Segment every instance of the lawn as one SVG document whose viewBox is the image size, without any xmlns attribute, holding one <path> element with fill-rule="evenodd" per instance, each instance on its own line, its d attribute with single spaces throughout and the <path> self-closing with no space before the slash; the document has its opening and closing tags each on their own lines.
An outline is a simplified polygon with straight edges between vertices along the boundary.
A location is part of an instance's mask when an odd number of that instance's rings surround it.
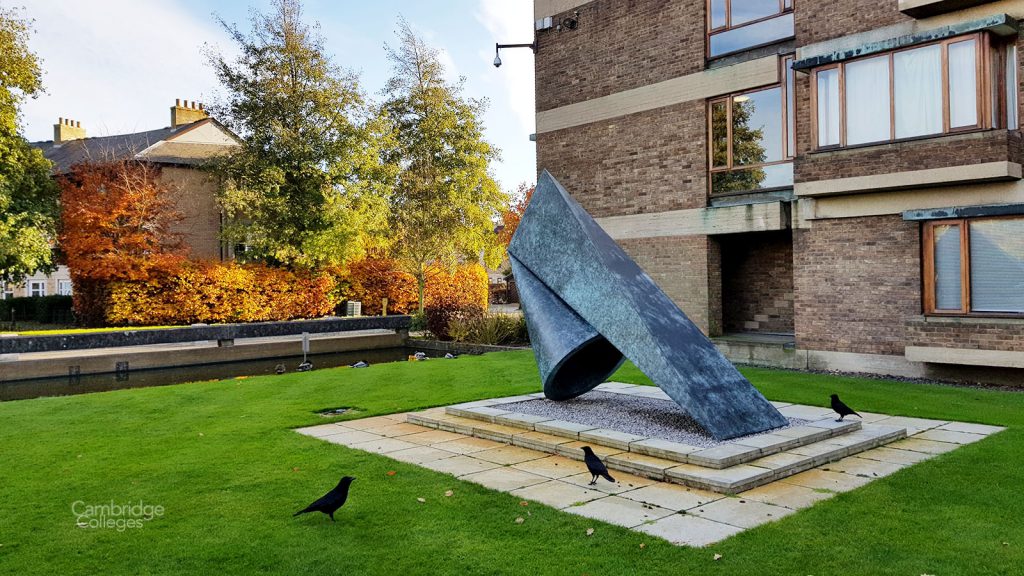
<svg viewBox="0 0 1024 576">
<path fill-rule="evenodd" d="M 346 369 L 0 403 L 0 574 L 685 574 L 802 575 L 857 574 L 942 575 L 1024 574 L 1024 394 L 750 369 L 743 372 L 771 399 L 826 405 L 830 392 L 838 392 L 854 407 L 870 411 L 1006 425 L 1011 429 L 704 549 L 679 548 L 652 537 L 533 504 L 524 509 L 515 498 L 424 469 L 298 435 L 291 428 L 325 422 L 316 411 L 343 406 L 359 408 L 361 417 L 538 390 L 537 374 L 530 352 L 509 352 L 455 360 L 377 365 L 365 370 Z M 71 503 L 103 504 L 112 501 L 163 505 L 165 513 L 133 530 L 76 528 Z M 346 474 L 357 476 L 350 500 L 333 524 L 323 515 L 290 516 Z M 643 376 L 627 366 L 614 379 L 643 382 Z M 528 510 L 524 524 L 513 522 Z"/>
</svg>

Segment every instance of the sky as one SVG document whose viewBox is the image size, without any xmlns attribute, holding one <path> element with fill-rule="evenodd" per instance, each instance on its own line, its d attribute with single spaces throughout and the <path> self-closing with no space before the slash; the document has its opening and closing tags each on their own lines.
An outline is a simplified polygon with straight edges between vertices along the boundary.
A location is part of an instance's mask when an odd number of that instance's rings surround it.
<svg viewBox="0 0 1024 576">
<path fill-rule="evenodd" d="M 250 9 L 269 10 L 269 0 L 0 0 L 0 6 L 25 6 L 25 14 L 35 20 L 30 46 L 41 57 L 46 93 L 24 104 L 21 115 L 26 137 L 32 141 L 52 139 L 52 127 L 60 116 L 78 121 L 91 137 L 161 128 L 169 124 L 169 109 L 177 98 L 208 103 L 216 99 L 219 85 L 202 52 L 205 44 L 230 55 L 233 45 L 213 14 L 248 31 Z M 528 137 L 535 131 L 533 55 L 529 49 L 502 50 L 502 68 L 493 68 L 494 43 L 529 43 L 533 37 L 532 4 L 531 0 L 305 0 L 305 20 L 319 24 L 333 62 L 359 73 L 363 89 L 371 99 L 378 99 L 390 72 L 383 45 L 395 43 L 396 21 L 402 15 L 428 43 L 440 49 L 451 79 L 465 78 L 465 96 L 488 99 L 490 104 L 484 119 L 486 139 L 501 150 L 501 159 L 491 169 L 502 188 L 511 192 L 522 182 L 532 183 L 536 180 L 535 147 Z"/>
</svg>

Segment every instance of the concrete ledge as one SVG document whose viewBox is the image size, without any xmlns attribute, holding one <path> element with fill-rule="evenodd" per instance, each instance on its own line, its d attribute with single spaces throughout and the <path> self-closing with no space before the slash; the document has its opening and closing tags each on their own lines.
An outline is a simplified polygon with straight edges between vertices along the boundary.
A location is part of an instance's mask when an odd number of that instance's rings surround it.
<svg viewBox="0 0 1024 576">
<path fill-rule="evenodd" d="M 898 7 L 899 11 L 914 18 L 922 18 L 953 11 L 960 10 L 985 3 L 989 0 L 898 0 Z"/>
<path fill-rule="evenodd" d="M 778 57 L 773 55 L 721 68 L 707 70 L 585 101 L 571 104 L 537 113 L 537 133 L 550 132 L 696 100 L 700 100 L 719 95 L 745 90 L 779 82 Z"/>
<path fill-rule="evenodd" d="M 812 197 L 908 189 L 952 184 L 1019 180 L 1022 176 L 1022 166 L 1016 162 L 999 161 L 972 165 L 948 167 L 874 175 L 796 183 L 793 190 L 797 196 Z"/>
<path fill-rule="evenodd" d="M 789 228 L 789 217 L 788 206 L 782 202 L 764 202 L 764 203 L 670 211 L 657 213 L 607 217 L 595 219 L 613 239 L 627 239 L 703 235 L 713 235 L 782 230 Z"/>
<path fill-rule="evenodd" d="M 969 349 L 908 346 L 905 350 L 905 356 L 910 361 L 926 363 L 951 364 L 979 366 L 992 366 L 1008 368 L 1024 368 L 1024 351 L 1004 351 Z"/>
</svg>

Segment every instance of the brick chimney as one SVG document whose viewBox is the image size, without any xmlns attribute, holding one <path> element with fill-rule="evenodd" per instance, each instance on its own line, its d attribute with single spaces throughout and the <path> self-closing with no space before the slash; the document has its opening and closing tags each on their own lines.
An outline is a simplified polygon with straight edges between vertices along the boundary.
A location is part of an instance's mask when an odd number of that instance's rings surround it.
<svg viewBox="0 0 1024 576">
<path fill-rule="evenodd" d="M 192 101 L 176 99 L 175 105 L 170 108 L 171 118 L 171 127 L 175 128 L 179 126 L 190 124 L 208 117 L 203 104 Z"/>
<path fill-rule="evenodd" d="M 60 144 L 69 141 L 77 140 L 86 138 L 86 131 L 81 126 L 80 122 L 63 118 L 59 118 L 58 123 L 54 124 L 53 129 L 54 135 L 53 140 L 55 144 Z"/>
</svg>

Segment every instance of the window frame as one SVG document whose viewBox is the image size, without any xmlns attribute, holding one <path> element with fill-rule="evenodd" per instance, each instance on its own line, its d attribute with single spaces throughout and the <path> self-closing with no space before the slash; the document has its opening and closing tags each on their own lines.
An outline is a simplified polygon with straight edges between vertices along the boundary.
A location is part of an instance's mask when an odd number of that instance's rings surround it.
<svg viewBox="0 0 1024 576">
<path fill-rule="evenodd" d="M 790 163 L 793 163 L 796 153 L 797 118 L 792 118 L 794 139 L 792 148 L 790 144 L 789 92 L 787 71 L 795 60 L 795 55 L 790 54 L 779 57 L 779 81 L 776 83 L 727 94 L 708 99 L 706 104 L 707 130 L 707 184 L 709 197 L 730 195 L 728 194 L 713 195 L 711 174 L 747 170 Z M 732 133 L 733 127 L 733 101 L 736 97 L 771 89 L 779 87 L 781 99 L 781 148 L 784 158 L 776 161 L 743 165 L 739 167 L 734 166 Z M 713 112 L 714 104 L 726 103 L 727 162 L 725 166 L 714 166 L 714 139 Z M 775 187 L 733 193 L 742 194 L 776 189 Z M 796 103 L 794 99 L 794 116 L 796 116 Z"/>
<path fill-rule="evenodd" d="M 994 117 L 1001 112 L 992 110 L 993 79 L 991 78 L 993 46 L 990 34 L 978 32 L 859 57 L 814 68 L 811 72 L 810 87 L 811 119 L 811 131 L 815 150 L 820 151 L 853 148 L 950 135 L 988 129 L 996 125 Z M 900 138 L 896 138 L 896 112 L 894 64 L 896 54 L 934 45 L 941 45 L 941 89 L 943 128 L 941 132 Z M 889 139 L 848 145 L 847 141 L 846 78 L 845 68 L 848 64 L 882 56 L 887 57 L 889 66 Z M 950 128 L 949 45 L 974 39 L 975 43 L 976 115 L 977 121 L 975 125 Z M 838 69 L 839 81 L 839 144 L 819 145 L 818 134 L 818 74 L 823 71 Z"/>
<path fill-rule="evenodd" d="M 923 310 L 925 315 L 932 316 L 974 317 L 989 318 L 1024 318 L 1024 313 L 1004 312 L 972 312 L 971 292 L 970 223 L 974 222 L 1000 220 L 1024 220 L 1024 215 L 1001 216 L 976 217 L 933 220 L 922 223 L 922 266 Z M 935 257 L 934 228 L 943 225 L 959 225 L 960 241 L 960 250 L 961 308 L 957 310 L 936 308 L 935 277 Z"/>
<path fill-rule="evenodd" d="M 64 280 L 62 279 L 57 281 L 57 295 L 65 296 L 69 296 L 73 295 L 73 284 L 71 280 Z M 65 285 L 67 288 L 67 294 L 64 293 L 64 289 Z"/>
<path fill-rule="evenodd" d="M 43 297 L 47 296 L 47 288 L 45 280 L 29 280 L 28 285 L 28 297 Z M 34 294 L 38 285 L 39 294 Z"/>
<path fill-rule="evenodd" d="M 712 0 L 705 0 L 705 30 L 705 55 L 708 60 L 712 60 L 774 44 L 794 36 L 754 45 L 712 56 L 710 52 L 711 48 L 711 37 L 721 33 L 754 25 L 795 12 L 795 0 L 777 0 L 780 10 L 774 14 L 749 21 L 733 26 L 731 25 L 732 13 L 731 6 L 734 0 L 724 0 L 726 4 L 725 24 L 716 28 L 713 27 L 712 18 Z"/>
</svg>

